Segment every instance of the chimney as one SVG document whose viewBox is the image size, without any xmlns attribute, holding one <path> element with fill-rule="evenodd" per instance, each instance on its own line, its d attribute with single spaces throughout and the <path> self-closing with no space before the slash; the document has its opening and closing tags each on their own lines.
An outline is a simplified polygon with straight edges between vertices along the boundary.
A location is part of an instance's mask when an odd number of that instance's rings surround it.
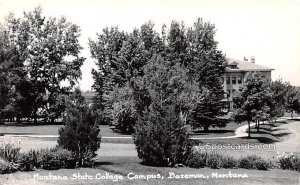
<svg viewBox="0 0 300 185">
<path fill-rule="evenodd" d="M 255 63 L 255 57 L 253 56 L 251 56 L 251 63 Z"/>
</svg>

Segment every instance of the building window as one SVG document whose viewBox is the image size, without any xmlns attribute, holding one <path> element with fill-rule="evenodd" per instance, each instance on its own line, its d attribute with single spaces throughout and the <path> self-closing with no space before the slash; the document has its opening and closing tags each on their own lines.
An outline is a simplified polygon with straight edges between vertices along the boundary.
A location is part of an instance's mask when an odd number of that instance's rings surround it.
<svg viewBox="0 0 300 185">
<path fill-rule="evenodd" d="M 230 84 L 230 77 L 227 77 L 226 80 L 226 84 Z"/>
<path fill-rule="evenodd" d="M 236 77 L 234 77 L 236 76 L 232 77 L 232 84 L 236 84 Z"/>
<path fill-rule="evenodd" d="M 242 76 L 238 76 L 238 84 L 242 84 Z"/>
</svg>

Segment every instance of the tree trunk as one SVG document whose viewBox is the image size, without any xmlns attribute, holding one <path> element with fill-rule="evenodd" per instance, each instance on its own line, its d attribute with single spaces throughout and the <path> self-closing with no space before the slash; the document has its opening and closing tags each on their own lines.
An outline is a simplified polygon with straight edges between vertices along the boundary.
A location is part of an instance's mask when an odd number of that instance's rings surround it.
<svg viewBox="0 0 300 185">
<path fill-rule="evenodd" d="M 251 137 L 250 132 L 251 134 L 250 121 L 248 121 L 248 122 L 248 137 L 249 139 Z"/>
<path fill-rule="evenodd" d="M 257 122 L 257 131 L 259 134 L 259 124 L 260 124 L 258 120 Z"/>
<path fill-rule="evenodd" d="M 293 109 L 291 112 L 291 119 L 293 119 Z"/>
<path fill-rule="evenodd" d="M 37 108 L 35 104 L 34 109 L 34 124 L 37 124 Z"/>
<path fill-rule="evenodd" d="M 207 132 L 208 132 L 209 128 L 209 126 L 207 125 L 204 126 L 204 131 Z"/>
</svg>

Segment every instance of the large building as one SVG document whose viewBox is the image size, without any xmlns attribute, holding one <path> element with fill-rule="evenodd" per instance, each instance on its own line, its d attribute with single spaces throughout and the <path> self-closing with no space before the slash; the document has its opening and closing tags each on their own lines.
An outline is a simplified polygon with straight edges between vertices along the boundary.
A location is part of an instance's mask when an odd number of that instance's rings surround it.
<svg viewBox="0 0 300 185">
<path fill-rule="evenodd" d="M 255 62 L 255 58 L 253 57 L 252 56 L 249 62 L 245 57 L 243 61 L 229 58 L 227 58 L 228 64 L 228 68 L 227 66 L 226 71 L 223 77 L 223 88 L 225 93 L 225 97 L 223 101 L 225 104 L 226 109 L 232 110 L 233 108 L 232 98 L 234 93 L 240 88 L 244 85 L 245 79 L 246 76 L 248 72 L 252 72 L 256 71 L 261 73 L 262 78 L 263 78 L 271 80 L 271 72 L 273 69 L 271 68 L 256 64 Z"/>
</svg>

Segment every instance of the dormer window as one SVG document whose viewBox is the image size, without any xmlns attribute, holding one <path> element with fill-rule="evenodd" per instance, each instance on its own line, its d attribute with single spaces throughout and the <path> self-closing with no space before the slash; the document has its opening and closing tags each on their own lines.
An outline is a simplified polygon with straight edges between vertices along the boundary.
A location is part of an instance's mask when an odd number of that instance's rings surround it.
<svg viewBox="0 0 300 185">
<path fill-rule="evenodd" d="M 231 69 L 238 69 L 237 64 L 238 66 L 238 63 L 234 61 L 234 62 L 228 64 L 228 67 Z"/>
</svg>

